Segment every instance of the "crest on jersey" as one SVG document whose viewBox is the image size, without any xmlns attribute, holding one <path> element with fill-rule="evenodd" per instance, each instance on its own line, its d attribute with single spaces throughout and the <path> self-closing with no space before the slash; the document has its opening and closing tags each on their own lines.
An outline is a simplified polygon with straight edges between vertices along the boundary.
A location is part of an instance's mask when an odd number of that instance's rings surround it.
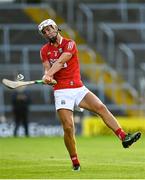
<svg viewBox="0 0 145 180">
<path fill-rule="evenodd" d="M 63 105 L 66 104 L 65 100 L 61 100 L 61 104 Z"/>
<path fill-rule="evenodd" d="M 59 48 L 59 53 L 62 53 L 63 52 L 62 48 Z"/>
</svg>

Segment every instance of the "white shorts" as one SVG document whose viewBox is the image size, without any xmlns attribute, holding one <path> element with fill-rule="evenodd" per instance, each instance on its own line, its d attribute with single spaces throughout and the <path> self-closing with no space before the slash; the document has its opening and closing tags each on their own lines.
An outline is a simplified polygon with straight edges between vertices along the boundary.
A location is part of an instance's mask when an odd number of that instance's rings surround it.
<svg viewBox="0 0 145 180">
<path fill-rule="evenodd" d="M 79 107 L 79 105 L 82 100 L 89 91 L 85 86 L 77 88 L 64 89 L 56 90 L 54 91 L 55 103 L 56 110 L 61 109 L 68 109 L 74 111 L 74 109 L 81 111 L 83 111 L 83 109 Z"/>
</svg>

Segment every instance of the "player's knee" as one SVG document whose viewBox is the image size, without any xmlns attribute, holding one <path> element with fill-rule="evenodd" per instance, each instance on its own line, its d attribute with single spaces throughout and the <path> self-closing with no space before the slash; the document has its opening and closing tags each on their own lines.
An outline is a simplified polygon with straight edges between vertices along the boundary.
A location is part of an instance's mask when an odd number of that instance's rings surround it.
<svg viewBox="0 0 145 180">
<path fill-rule="evenodd" d="M 73 125 L 67 125 L 69 126 L 65 126 L 64 129 L 64 133 L 68 136 L 72 136 L 74 133 L 74 129 Z"/>
<path fill-rule="evenodd" d="M 103 114 L 106 110 L 107 109 L 105 105 L 102 103 L 100 103 L 97 108 L 97 113 L 99 114 Z"/>
</svg>

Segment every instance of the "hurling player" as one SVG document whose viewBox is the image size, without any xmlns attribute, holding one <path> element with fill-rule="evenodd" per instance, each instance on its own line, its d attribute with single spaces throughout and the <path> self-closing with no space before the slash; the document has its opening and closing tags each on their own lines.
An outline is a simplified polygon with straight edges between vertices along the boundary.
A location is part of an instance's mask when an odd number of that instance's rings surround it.
<svg viewBox="0 0 145 180">
<path fill-rule="evenodd" d="M 40 53 L 41 58 L 44 68 L 44 74 L 43 78 L 44 82 L 49 83 L 54 79 L 58 82 L 54 87 L 55 107 L 63 127 L 64 133 L 64 141 L 72 162 L 74 172 L 80 170 L 80 162 L 78 156 L 76 147 L 75 132 L 73 112 L 76 106 L 82 109 L 88 110 L 100 116 L 104 122 L 119 138 L 122 142 L 123 147 L 127 148 L 139 139 L 142 133 L 138 132 L 132 134 L 128 134 L 125 132 L 112 114 L 97 96 L 91 92 L 88 88 L 84 86 L 83 82 L 81 81 L 79 60 L 78 56 L 78 52 L 76 44 L 72 39 L 68 39 L 61 36 L 60 31 L 61 31 L 55 22 L 51 19 L 47 19 L 40 23 L 38 27 L 40 33 L 48 42 L 41 48 Z"/>
</svg>

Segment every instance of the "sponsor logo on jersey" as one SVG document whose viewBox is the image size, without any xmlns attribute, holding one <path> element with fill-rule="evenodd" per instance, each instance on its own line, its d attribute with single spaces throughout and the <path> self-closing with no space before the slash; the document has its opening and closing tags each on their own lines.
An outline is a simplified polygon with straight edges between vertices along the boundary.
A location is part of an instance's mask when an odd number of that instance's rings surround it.
<svg viewBox="0 0 145 180">
<path fill-rule="evenodd" d="M 56 59 L 50 59 L 50 61 L 49 61 L 51 65 L 51 66 L 58 60 Z"/>
<path fill-rule="evenodd" d="M 58 51 L 52 51 L 54 52 L 54 56 L 57 57 L 58 53 Z"/>
</svg>

